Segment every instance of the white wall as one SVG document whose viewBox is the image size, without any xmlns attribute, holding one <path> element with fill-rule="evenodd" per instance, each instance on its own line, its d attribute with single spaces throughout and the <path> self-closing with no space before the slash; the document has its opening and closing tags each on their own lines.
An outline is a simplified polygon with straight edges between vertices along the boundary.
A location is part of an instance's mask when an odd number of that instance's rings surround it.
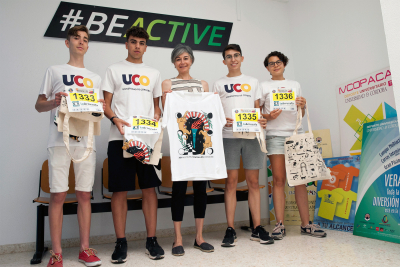
<svg viewBox="0 0 400 267">
<path fill-rule="evenodd" d="M 293 55 L 290 65 L 294 66 L 296 78 L 301 84 L 304 94 L 308 101 L 310 109 L 310 115 L 313 129 L 330 129 L 332 141 L 333 156 L 340 156 L 340 148 L 339 121 L 335 90 L 336 86 L 368 73 L 378 70 L 389 65 L 385 36 L 379 0 L 325 0 L 319 1 L 293 0 L 288 2 L 289 12 L 291 42 Z"/>
<path fill-rule="evenodd" d="M 34 107 L 45 70 L 50 65 L 66 63 L 68 59 L 68 51 L 62 39 L 48 38 L 42 37 L 58 6 L 59 1 L 43 0 L 32 1 L 12 0 L 4 0 L 0 2 L 1 38 L 0 56 L 1 60 L 1 89 L 3 93 L 1 100 L 1 131 L 0 190 L 0 245 L 22 243 L 35 241 L 36 217 L 36 205 L 31 202 L 37 195 L 39 171 L 43 162 L 47 157 L 46 151 L 48 130 L 49 113 L 40 114 L 35 111 Z M 268 76 L 262 62 L 266 54 L 273 49 L 279 49 L 292 56 L 287 13 L 287 4 L 268 1 L 243 1 L 241 7 L 241 21 L 236 20 L 236 0 L 167 1 L 163 0 L 141 1 L 127 1 L 83 0 L 74 2 L 94 5 L 206 19 L 234 22 L 230 43 L 239 43 L 242 47 L 245 58 L 243 72 L 264 81 Z M 108 65 L 126 58 L 127 52 L 122 44 L 91 42 L 85 61 L 85 67 L 103 76 Z M 192 76 L 206 80 L 211 83 L 226 74 L 227 70 L 222 63 L 221 53 L 203 52 L 195 51 L 196 60 L 191 72 Z M 169 60 L 171 49 L 165 48 L 149 47 L 144 57 L 145 63 L 160 70 L 163 78 L 175 77 L 176 72 Z M 102 126 L 102 135 L 96 139 L 97 145 L 97 163 L 94 190 L 95 202 L 101 202 L 101 165 L 106 156 L 109 122 L 104 120 Z M 114 234 L 111 213 L 92 215 L 92 235 Z M 224 204 L 208 205 L 206 220 L 206 224 L 225 223 Z M 142 211 L 130 211 L 128 217 L 127 232 L 145 231 Z M 78 237 L 78 228 L 76 216 L 64 216 L 63 238 L 71 238 Z M 169 209 L 160 209 L 158 213 L 158 228 L 173 228 Z M 247 203 L 243 202 L 238 204 L 236 220 L 247 220 L 248 216 Z M 194 225 L 192 208 L 187 207 L 182 226 L 190 226 Z M 262 192 L 262 218 L 268 217 L 266 188 Z M 265 169 L 260 172 L 260 183 L 266 184 L 266 173 Z M 294 78 L 293 64 L 287 71 L 288 77 Z M 273 20 L 283 21 L 277 25 L 270 25 Z M 46 240 L 49 240 L 48 226 L 46 222 Z"/>
<path fill-rule="evenodd" d="M 400 37 L 399 32 L 400 26 L 400 17 L 398 13 L 400 9 L 400 1 L 396 0 L 381 0 L 381 6 L 386 38 L 389 57 L 393 82 L 393 87 L 396 104 L 398 106 L 400 106 L 400 48 Z M 398 112 L 398 119 L 400 115 Z"/>
</svg>

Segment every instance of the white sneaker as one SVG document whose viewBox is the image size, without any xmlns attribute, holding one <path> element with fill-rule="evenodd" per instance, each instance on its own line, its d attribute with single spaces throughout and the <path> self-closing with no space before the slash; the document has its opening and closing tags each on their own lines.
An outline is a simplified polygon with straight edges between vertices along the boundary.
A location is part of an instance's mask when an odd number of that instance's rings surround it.
<svg viewBox="0 0 400 267">
<path fill-rule="evenodd" d="M 316 237 L 326 237 L 327 235 L 325 231 L 321 229 L 320 230 L 320 226 L 316 224 L 313 224 L 310 220 L 309 224 L 304 227 L 301 226 L 301 234 L 308 235 Z"/>
<path fill-rule="evenodd" d="M 272 232 L 271 237 L 276 240 L 282 240 L 285 235 L 286 235 L 286 231 L 284 226 L 281 221 L 278 223 L 276 223 L 275 227 Z"/>
</svg>

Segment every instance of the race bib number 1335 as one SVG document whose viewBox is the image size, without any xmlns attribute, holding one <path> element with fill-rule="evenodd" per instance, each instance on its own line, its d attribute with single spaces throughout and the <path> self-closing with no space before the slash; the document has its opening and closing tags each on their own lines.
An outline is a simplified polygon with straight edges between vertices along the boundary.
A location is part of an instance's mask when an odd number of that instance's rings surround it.
<svg viewBox="0 0 400 267">
<path fill-rule="evenodd" d="M 232 114 L 234 119 L 233 126 L 233 132 L 260 132 L 261 129 L 258 120 L 260 116 L 260 109 L 258 108 L 254 108 L 252 109 L 234 109 L 232 110 Z"/>
</svg>

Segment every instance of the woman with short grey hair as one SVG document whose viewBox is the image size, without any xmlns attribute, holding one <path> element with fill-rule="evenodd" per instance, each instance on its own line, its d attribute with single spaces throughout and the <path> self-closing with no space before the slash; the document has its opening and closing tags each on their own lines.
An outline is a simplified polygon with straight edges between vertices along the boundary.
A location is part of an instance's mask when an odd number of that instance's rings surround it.
<svg viewBox="0 0 400 267">
<path fill-rule="evenodd" d="M 194 57 L 192 49 L 188 45 L 178 44 L 171 53 L 171 60 L 178 72 L 178 74 L 175 78 L 167 79 L 162 82 L 162 91 L 163 89 L 162 103 L 164 108 L 167 93 L 174 91 L 195 92 L 208 92 L 209 90 L 208 83 L 202 80 L 194 79 L 189 72 L 194 61 Z M 181 231 L 184 209 L 184 205 L 188 181 L 174 181 L 172 188 L 172 201 L 171 210 L 175 233 L 175 239 L 173 244 L 172 253 L 175 256 L 183 256 L 185 252 L 184 251 Z M 204 252 L 213 252 L 215 247 L 204 241 L 202 233 L 207 202 L 207 181 L 201 180 L 203 181 L 193 181 L 194 201 L 194 206 L 193 204 L 196 228 L 196 237 L 194 243 L 194 247 Z M 207 135 L 209 134 L 201 130 L 200 134 Z M 190 141 L 192 138 L 188 138 Z"/>
<path fill-rule="evenodd" d="M 187 53 L 191 59 L 193 65 L 194 61 L 194 57 L 192 49 L 189 46 L 181 44 L 178 44 L 174 49 L 171 54 L 171 62 L 174 64 L 177 57 L 178 57 L 184 53 Z"/>
</svg>

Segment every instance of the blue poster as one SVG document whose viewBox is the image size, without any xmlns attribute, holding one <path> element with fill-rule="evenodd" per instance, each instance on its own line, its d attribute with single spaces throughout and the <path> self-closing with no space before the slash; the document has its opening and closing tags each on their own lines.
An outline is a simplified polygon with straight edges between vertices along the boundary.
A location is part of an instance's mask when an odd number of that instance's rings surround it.
<svg viewBox="0 0 400 267">
<path fill-rule="evenodd" d="M 354 223 L 356 202 L 357 198 L 359 170 L 360 168 L 360 155 L 355 156 L 350 156 L 330 158 L 325 158 L 324 160 L 326 165 L 331 171 L 332 180 L 319 180 L 317 186 L 317 193 L 314 217 L 314 223 L 319 225 L 323 228 L 348 232 L 352 232 Z"/>
<path fill-rule="evenodd" d="M 397 117 L 387 119 L 364 124 L 363 131 L 362 150 L 360 166 L 360 172 L 357 203 L 353 234 L 392 242 L 400 243 L 400 220 L 399 213 L 400 191 L 400 138 Z"/>
</svg>

